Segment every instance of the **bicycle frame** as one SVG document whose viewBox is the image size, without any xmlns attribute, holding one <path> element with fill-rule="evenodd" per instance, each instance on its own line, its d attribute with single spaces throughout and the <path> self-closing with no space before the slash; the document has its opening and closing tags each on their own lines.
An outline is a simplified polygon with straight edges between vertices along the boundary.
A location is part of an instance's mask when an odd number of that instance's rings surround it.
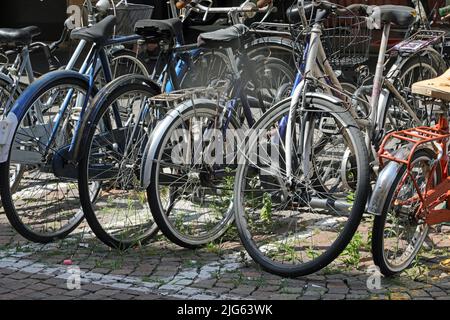
<svg viewBox="0 0 450 320">
<path fill-rule="evenodd" d="M 23 47 L 19 55 L 17 55 L 15 60 L 11 67 L 8 68 L 8 70 L 13 71 L 13 74 L 0 73 L 0 78 L 8 84 L 13 90 L 4 107 L 3 105 L 4 113 L 0 116 L 5 116 L 9 111 L 9 109 L 14 101 L 14 93 L 16 92 L 20 95 L 22 91 L 20 87 L 20 79 L 25 72 L 27 76 L 29 83 L 34 82 L 35 78 L 32 67 L 30 59 L 29 51 L 28 47 Z"/>
<path fill-rule="evenodd" d="M 76 104 L 80 111 L 80 115 L 75 127 L 75 131 L 70 144 L 69 150 L 69 154 L 70 160 L 74 160 L 70 157 L 73 153 L 80 127 L 88 106 L 89 98 L 94 91 L 96 90 L 94 80 L 99 70 L 102 69 L 106 80 L 108 82 L 112 81 L 112 75 L 105 47 L 130 42 L 134 42 L 142 37 L 133 34 L 132 36 L 124 36 L 111 39 L 103 46 L 98 46 L 94 44 L 91 49 L 79 71 L 79 73 L 88 77 L 88 91 L 85 97 L 78 96 Z M 53 128 L 46 147 L 47 152 L 54 141 L 55 141 L 63 116 L 67 109 L 73 96 L 74 91 L 72 88 L 67 94 L 55 118 Z M 66 69 L 71 71 L 87 42 L 83 40 L 81 40 Z M 51 104 L 52 97 L 51 96 L 46 104 Z"/>
<path fill-rule="evenodd" d="M 384 129 L 388 102 L 391 96 L 395 97 L 416 123 L 420 124 L 420 121 L 411 107 L 393 84 L 404 61 L 406 61 L 404 57 L 400 56 L 394 64 L 390 71 L 384 77 L 384 71 L 390 31 L 390 24 L 384 24 L 382 30 L 382 37 L 374 79 L 374 83 L 371 89 L 372 93 L 369 105 L 370 109 L 368 119 L 362 119 L 357 116 L 353 108 L 348 108 L 359 125 L 367 130 L 366 138 L 366 146 L 371 152 L 374 159 L 378 159 L 375 139 L 380 136 L 384 136 Z M 286 146 L 291 146 L 294 123 L 301 99 L 312 79 L 317 79 L 324 85 L 325 93 L 341 98 L 338 92 L 342 92 L 342 87 L 326 56 L 321 40 L 321 37 L 323 28 L 320 19 L 316 18 L 316 21 L 310 31 L 309 42 L 305 45 L 304 70 L 300 70 L 298 77 L 300 81 L 296 81 L 296 86 L 293 91 L 289 114 L 287 121 L 284 121 L 286 129 L 282 128 L 281 132 L 285 131 L 286 141 Z M 292 147 L 286 147 L 286 177 L 288 184 L 292 181 Z M 303 150 L 308 150 L 308 146 L 304 144 L 300 148 L 299 152 L 303 155 L 304 168 L 305 172 L 309 172 L 309 163 L 307 160 L 308 154 Z M 361 100 L 359 96 L 364 87 L 362 87 L 353 95 Z M 434 49 L 428 48 L 424 48 L 422 52 Z M 305 141 L 302 136 L 300 141 Z M 440 56 L 435 50 L 436 56 Z M 320 10 L 317 15 L 321 15 Z"/>
<path fill-rule="evenodd" d="M 324 86 L 326 93 L 333 95 L 330 86 L 342 91 L 342 87 L 327 58 L 321 41 L 322 27 L 319 19 L 317 19 L 310 32 L 309 43 L 305 45 L 305 50 L 304 57 L 306 61 L 302 75 L 301 71 L 298 73 L 295 86 L 292 95 L 289 114 L 286 123 L 286 129 L 282 128 L 281 130 L 286 132 L 286 145 L 291 146 L 293 143 L 292 139 L 293 130 L 298 106 L 305 90 L 312 79 L 318 79 Z M 292 182 L 293 175 L 292 160 L 292 152 L 291 147 L 286 147 L 286 177 L 288 183 Z M 299 151 L 305 156 L 305 152 L 301 152 L 308 147 L 304 144 Z M 304 169 L 309 170 L 306 166 Z"/>
</svg>

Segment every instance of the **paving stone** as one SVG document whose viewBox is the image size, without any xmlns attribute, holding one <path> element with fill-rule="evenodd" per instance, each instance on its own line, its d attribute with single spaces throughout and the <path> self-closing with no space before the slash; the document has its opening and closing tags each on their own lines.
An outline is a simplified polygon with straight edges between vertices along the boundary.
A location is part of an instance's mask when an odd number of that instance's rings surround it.
<svg viewBox="0 0 450 320">
<path fill-rule="evenodd" d="M 258 289 L 258 291 L 270 292 L 274 292 L 276 291 L 281 287 L 279 286 L 273 286 L 270 285 L 266 286 L 260 286 Z"/>
<path fill-rule="evenodd" d="M 295 300 L 300 296 L 297 294 L 274 294 L 270 296 L 270 300 Z"/>
<path fill-rule="evenodd" d="M 18 273 L 14 273 L 9 275 L 8 278 L 16 279 L 17 280 L 21 280 L 26 279 L 30 277 L 30 274 L 19 272 Z"/>
<path fill-rule="evenodd" d="M 390 299 L 393 300 L 411 300 L 411 297 L 406 293 L 401 293 L 395 292 L 390 294 Z"/>
<path fill-rule="evenodd" d="M 199 288 L 203 288 L 208 289 L 213 287 L 217 281 L 218 280 L 213 279 L 211 280 L 205 280 L 197 282 L 194 282 L 192 285 L 192 287 Z"/>
<path fill-rule="evenodd" d="M 218 299 L 225 300 L 286 300 L 290 299 L 305 300 L 342 300 L 381 299 L 448 300 L 450 296 L 450 274 L 439 270 L 438 265 L 443 258 L 429 254 L 421 261 L 429 267 L 427 281 L 413 280 L 406 275 L 402 275 L 393 279 L 382 278 L 382 290 L 368 290 L 366 283 L 368 274 L 363 271 L 371 264 L 370 253 L 364 251 L 360 270 L 339 270 L 334 273 L 330 269 L 296 279 L 287 279 L 264 272 L 253 262 L 244 265 L 235 243 L 224 243 L 224 255 L 209 253 L 204 249 L 195 251 L 185 250 L 164 240 L 159 240 L 143 247 L 141 252 L 133 250 L 121 254 L 121 268 L 109 268 L 104 266 L 113 265 L 118 257 L 117 253 L 108 249 L 101 245 L 91 245 L 90 240 L 83 240 L 82 244 L 89 243 L 89 247 L 79 246 L 76 238 L 70 239 L 71 243 L 45 246 L 29 244 L 14 234 L 5 218 L 0 214 L 0 300 L 30 299 L 39 300 L 85 299 L 90 300 L 108 299 L 137 300 L 161 299 L 202 300 Z M 61 264 L 68 256 L 82 269 L 81 290 L 68 290 L 66 280 L 70 275 L 66 266 Z M 450 244 L 437 233 L 432 233 L 431 238 L 437 248 L 445 250 Z M 16 252 L 17 241 L 26 252 Z M 3 247 L 2 243 L 12 243 L 8 248 Z M 364 233 L 371 228 L 367 225 Z M 86 233 L 89 237 L 93 237 L 92 233 Z"/>
<path fill-rule="evenodd" d="M 416 298 L 422 298 L 431 296 L 426 292 L 427 291 L 422 290 L 412 290 L 408 291 L 408 293 L 413 299 Z"/>
<path fill-rule="evenodd" d="M 283 293 L 290 294 L 299 294 L 303 293 L 304 289 L 303 287 L 285 287 L 281 289 L 282 294 Z"/>
<path fill-rule="evenodd" d="M 343 300 L 347 297 L 346 296 L 345 294 L 337 294 L 331 293 L 327 293 L 322 296 L 323 301 L 324 300 Z"/>
<path fill-rule="evenodd" d="M 199 295 L 195 295 L 190 297 L 190 299 L 197 300 L 216 300 L 216 296 L 214 295 L 201 294 Z"/>
<path fill-rule="evenodd" d="M 116 294 L 112 296 L 111 297 L 111 298 L 119 300 L 129 300 L 135 297 L 133 296 L 135 295 L 132 295 L 124 293 L 120 293 Z"/>
<path fill-rule="evenodd" d="M 345 299 L 348 300 L 361 300 L 366 299 L 370 296 L 367 294 L 347 294 L 346 296 L 345 294 Z"/>
<path fill-rule="evenodd" d="M 255 289 L 255 287 L 253 286 L 238 286 L 238 287 L 234 289 L 229 292 L 230 294 L 234 294 L 240 296 L 247 296 L 251 294 Z"/>
</svg>

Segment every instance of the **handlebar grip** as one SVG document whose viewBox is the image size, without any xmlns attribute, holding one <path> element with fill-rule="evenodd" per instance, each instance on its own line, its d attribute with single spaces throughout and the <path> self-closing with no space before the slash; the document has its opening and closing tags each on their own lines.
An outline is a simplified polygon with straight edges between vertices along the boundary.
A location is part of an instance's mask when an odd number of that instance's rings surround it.
<svg viewBox="0 0 450 320">
<path fill-rule="evenodd" d="M 269 5 L 273 3 L 273 0 L 258 0 L 257 3 L 257 7 L 260 9 L 264 8 Z"/>
<path fill-rule="evenodd" d="M 443 7 L 438 10 L 439 14 L 441 17 L 445 17 L 450 14 L 450 4 L 449 6 Z"/>
<path fill-rule="evenodd" d="M 192 0 L 181 0 L 177 2 L 176 5 L 177 9 L 181 10 L 182 9 L 186 7 Z"/>
</svg>

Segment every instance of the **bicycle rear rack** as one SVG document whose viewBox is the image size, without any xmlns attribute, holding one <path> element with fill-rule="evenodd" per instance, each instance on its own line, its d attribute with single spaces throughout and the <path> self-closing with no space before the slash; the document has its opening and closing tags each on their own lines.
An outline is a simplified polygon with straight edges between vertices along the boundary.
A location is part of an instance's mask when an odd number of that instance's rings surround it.
<svg viewBox="0 0 450 320">
<path fill-rule="evenodd" d="M 410 169 L 412 157 L 417 149 L 423 145 L 435 142 L 441 142 L 450 137 L 450 135 L 447 131 L 443 130 L 441 126 L 438 125 L 434 127 L 429 127 L 423 126 L 405 130 L 389 133 L 384 139 L 382 143 L 378 154 L 381 166 L 384 166 L 384 160 L 394 161 L 403 164 L 407 165 L 407 168 Z M 411 145 L 410 153 L 407 159 L 398 158 L 389 151 L 386 146 L 393 140 L 397 140 L 401 142 L 405 142 Z"/>
<path fill-rule="evenodd" d="M 167 93 L 163 93 L 149 98 L 150 103 L 160 105 L 158 106 L 165 105 L 166 110 L 169 110 L 186 101 L 192 101 L 196 99 L 203 98 L 214 100 L 219 100 L 225 96 L 228 86 L 226 82 L 222 80 L 217 86 L 211 87 L 199 87 L 174 91 Z"/>
<path fill-rule="evenodd" d="M 384 166 L 384 160 L 394 161 L 398 163 L 406 165 L 408 174 L 412 180 L 418 195 L 414 201 L 421 201 L 421 207 L 419 216 L 427 225 L 435 225 L 444 222 L 450 221 L 450 209 L 436 209 L 437 206 L 447 201 L 447 208 L 450 203 L 450 176 L 437 185 L 429 185 L 427 182 L 426 192 L 422 192 L 414 176 L 411 172 L 412 158 L 418 148 L 426 144 L 439 143 L 446 146 L 446 140 L 450 138 L 447 119 L 441 118 L 438 125 L 431 127 L 424 126 L 391 133 L 385 137 L 378 153 L 380 164 Z M 386 146 L 394 140 L 407 143 L 409 147 L 409 155 L 407 159 L 398 157 L 387 150 Z M 447 159 L 435 159 L 441 161 L 441 165 L 447 166 Z M 430 180 L 434 170 L 434 164 L 429 177 Z M 446 156 L 447 150 L 441 150 Z"/>
<path fill-rule="evenodd" d="M 388 52 L 392 51 L 400 53 L 404 53 L 409 54 L 414 53 L 423 49 L 431 45 L 441 42 L 443 43 L 445 39 L 446 33 L 445 31 L 435 30 L 421 30 L 410 37 L 402 41 L 391 48 Z"/>
</svg>

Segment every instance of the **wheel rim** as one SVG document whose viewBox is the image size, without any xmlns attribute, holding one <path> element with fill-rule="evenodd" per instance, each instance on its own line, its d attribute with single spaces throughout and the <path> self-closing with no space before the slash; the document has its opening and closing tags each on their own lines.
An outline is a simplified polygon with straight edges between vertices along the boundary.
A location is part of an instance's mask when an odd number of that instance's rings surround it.
<svg viewBox="0 0 450 320">
<path fill-rule="evenodd" d="M 405 172 L 400 182 L 395 191 L 388 209 L 383 230 L 383 259 L 388 268 L 394 272 L 400 272 L 409 266 L 414 259 L 421 247 L 426 237 L 429 227 L 424 223 L 418 223 L 417 219 L 414 217 L 414 213 L 418 211 L 420 205 L 418 201 L 412 202 L 407 201 L 417 194 L 409 175 Z M 430 169 L 429 164 L 430 158 L 425 155 L 414 160 L 412 167 L 412 173 L 417 177 L 423 172 Z M 426 179 L 421 178 L 417 181 L 423 193 L 426 186 Z M 435 183 L 436 181 L 436 175 L 434 175 Z"/>
</svg>

